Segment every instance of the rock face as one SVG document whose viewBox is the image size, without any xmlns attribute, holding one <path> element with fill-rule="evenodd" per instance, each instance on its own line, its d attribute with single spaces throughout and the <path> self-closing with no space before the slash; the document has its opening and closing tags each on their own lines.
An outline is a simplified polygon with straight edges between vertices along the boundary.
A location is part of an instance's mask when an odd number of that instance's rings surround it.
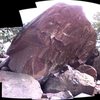
<svg viewBox="0 0 100 100">
<path fill-rule="evenodd" d="M 100 53 L 99 51 L 99 56 L 94 59 L 94 61 L 93 65 L 96 70 L 97 70 L 98 78 L 100 81 Z"/>
<path fill-rule="evenodd" d="M 25 74 L 17 73 L 10 72 L 6 71 L 0 71 L 0 82 L 2 82 L 2 97 L 9 98 L 20 98 L 24 99 L 22 98 L 26 99 L 24 98 L 28 99 L 26 98 L 35 99 L 41 99 L 43 93 L 41 89 L 40 85 L 37 80 L 36 80 L 31 76 Z"/>
<path fill-rule="evenodd" d="M 96 84 L 93 95 L 100 94 L 100 81 L 99 79 L 96 83 Z"/>
<path fill-rule="evenodd" d="M 63 3 L 59 3 L 55 5 L 48 9 L 34 20 L 24 27 L 23 28 L 21 32 L 15 37 L 7 51 L 7 55 L 11 56 L 10 57 L 10 60 L 8 64 L 9 67 L 12 71 L 24 73 L 31 75 L 37 79 L 41 79 L 42 78 L 49 73 L 58 65 L 60 65 L 66 63 L 70 65 L 75 68 L 77 64 L 76 62 L 80 59 L 81 61 L 86 62 L 87 60 L 94 51 L 96 42 L 96 34 L 90 23 L 86 18 L 83 12 L 81 7 L 79 6 L 68 5 Z"/>
<path fill-rule="evenodd" d="M 73 98 L 73 95 L 69 92 L 71 91 L 61 91 L 63 92 L 53 93 L 48 93 L 46 94 L 49 100 L 58 100 L 71 99 Z"/>
<path fill-rule="evenodd" d="M 97 78 L 97 72 L 95 68 L 89 65 L 84 64 L 82 65 L 81 65 L 76 69 L 83 73 L 85 73 L 91 75 L 93 78 L 94 76 L 95 81 Z"/>
<path fill-rule="evenodd" d="M 45 82 L 44 86 L 44 90 L 42 90 L 46 93 L 56 93 L 62 91 L 68 90 L 73 94 L 71 95 L 75 96 L 81 93 L 84 93 L 92 95 L 94 91 L 94 89 L 96 85 L 93 77 L 85 73 L 82 73 L 77 70 L 75 70 L 70 67 L 69 68 L 71 69 L 69 69 L 63 73 L 58 76 L 55 76 L 55 75 L 48 78 L 49 79 Z"/>
<path fill-rule="evenodd" d="M 79 98 L 88 97 L 92 97 L 92 96 L 84 93 L 80 93 L 80 94 L 74 97 L 75 98 Z"/>
</svg>

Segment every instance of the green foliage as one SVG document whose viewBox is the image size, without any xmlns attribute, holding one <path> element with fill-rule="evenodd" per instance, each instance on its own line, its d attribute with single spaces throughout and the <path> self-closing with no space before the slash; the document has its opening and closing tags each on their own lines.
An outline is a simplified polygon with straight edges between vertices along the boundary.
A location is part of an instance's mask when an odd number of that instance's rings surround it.
<svg viewBox="0 0 100 100">
<path fill-rule="evenodd" d="M 13 28 L 0 28 L 0 38 L 3 42 L 4 43 L 8 42 L 9 41 L 10 43 L 19 31 L 20 31 L 21 27 L 15 27 Z"/>
<path fill-rule="evenodd" d="M 14 27 L 12 28 L 0 28 L 0 54 L 4 52 L 5 52 L 4 49 L 4 44 L 8 42 L 10 42 L 11 43 L 13 39 L 22 28 L 23 27 Z"/>
<path fill-rule="evenodd" d="M 100 51 L 100 12 L 98 12 L 94 14 L 93 18 L 94 20 L 92 24 L 97 33 L 97 42 L 96 46 L 99 51 Z"/>
<path fill-rule="evenodd" d="M 100 31 L 100 12 L 96 12 L 93 17 L 94 20 L 92 24 L 95 29 L 97 32 L 98 34 Z"/>
</svg>

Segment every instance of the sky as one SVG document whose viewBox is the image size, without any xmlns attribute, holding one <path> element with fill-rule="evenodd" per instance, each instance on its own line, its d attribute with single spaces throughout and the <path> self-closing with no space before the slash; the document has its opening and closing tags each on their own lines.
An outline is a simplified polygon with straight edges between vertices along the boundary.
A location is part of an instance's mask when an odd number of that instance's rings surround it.
<svg viewBox="0 0 100 100">
<path fill-rule="evenodd" d="M 33 8 L 25 9 L 19 11 L 22 21 L 23 24 L 26 24 L 35 18 L 48 8 L 55 4 L 59 2 L 62 2 L 67 4 L 76 5 L 82 6 L 84 12 L 88 20 L 91 22 L 93 21 L 93 17 L 94 13 L 98 12 L 99 11 L 100 13 L 100 4 L 93 3 L 79 0 L 80 1 L 76 0 L 47 0 L 49 1 L 44 1 L 36 2 L 36 4 L 37 8 Z"/>
</svg>

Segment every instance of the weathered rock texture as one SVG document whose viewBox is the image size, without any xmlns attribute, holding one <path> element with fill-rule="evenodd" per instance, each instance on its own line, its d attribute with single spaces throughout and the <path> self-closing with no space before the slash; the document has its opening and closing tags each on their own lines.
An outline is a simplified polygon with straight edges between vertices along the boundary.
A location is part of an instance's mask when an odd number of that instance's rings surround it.
<svg viewBox="0 0 100 100">
<path fill-rule="evenodd" d="M 57 76 L 53 75 L 55 76 L 50 76 L 47 81 L 46 81 L 44 85 L 43 90 L 45 93 L 55 93 L 63 91 L 67 90 L 65 91 L 69 90 L 72 94 L 74 96 L 78 95 L 80 93 L 86 93 L 92 95 L 94 91 L 96 85 L 93 77 L 85 73 L 82 73 L 77 70 L 75 70 L 70 67 L 69 68 L 69 69 L 63 73 Z"/>
<path fill-rule="evenodd" d="M 84 62 L 86 62 L 86 61 L 94 51 L 95 46 L 96 42 L 96 34 L 90 23 L 86 18 L 83 12 L 81 7 L 79 6 L 68 5 L 63 3 L 59 3 L 55 5 L 48 9 L 43 13 L 23 28 L 21 32 L 15 37 L 6 53 L 10 56 L 10 61 L 8 65 L 12 71 L 30 74 L 31 75 L 38 79 L 39 78 L 41 78 L 49 73 L 52 69 L 58 65 L 66 63 L 67 63 L 73 66 L 71 67 L 77 67 L 75 63 L 73 62 L 76 61 L 77 63 L 78 59 L 79 59 Z"/>
<path fill-rule="evenodd" d="M 97 70 L 98 78 L 100 81 L 100 53 L 99 51 L 99 56 L 94 59 L 94 61 L 93 65 L 96 70 Z"/>
<path fill-rule="evenodd" d="M 75 98 L 80 98 L 89 97 L 93 97 L 93 96 L 85 93 L 81 93 L 74 97 Z"/>
<path fill-rule="evenodd" d="M 97 78 L 97 72 L 95 68 L 89 65 L 84 64 L 82 65 L 81 65 L 76 69 L 83 73 L 85 73 L 91 75 L 93 78 L 94 76 L 95 81 Z"/>
<path fill-rule="evenodd" d="M 19 98 L 24 99 L 22 98 L 26 99 L 24 98 L 29 99 L 29 98 L 32 99 L 36 99 L 34 100 L 39 99 L 41 99 L 43 93 L 40 86 L 39 82 L 36 80 L 31 76 L 26 74 L 16 73 L 5 71 L 0 71 L 0 82 L 2 82 L 2 97 L 9 98 Z"/>
<path fill-rule="evenodd" d="M 58 100 L 71 99 L 73 98 L 73 96 L 70 91 L 60 91 L 62 92 L 54 93 L 48 93 L 46 94 L 49 100 Z"/>
</svg>

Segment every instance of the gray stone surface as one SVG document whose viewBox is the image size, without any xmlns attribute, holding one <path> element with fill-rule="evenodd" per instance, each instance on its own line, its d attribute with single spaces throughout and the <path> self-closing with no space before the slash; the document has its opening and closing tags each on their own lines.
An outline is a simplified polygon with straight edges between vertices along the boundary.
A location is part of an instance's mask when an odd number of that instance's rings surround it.
<svg viewBox="0 0 100 100">
<path fill-rule="evenodd" d="M 95 85 L 94 79 L 93 77 L 85 73 L 81 73 L 80 71 L 76 70 L 75 70 L 70 67 L 68 70 L 61 74 L 57 76 L 58 75 L 54 76 L 52 75 L 46 82 L 44 86 L 44 88 L 45 92 L 50 93 L 54 93 L 55 91 L 55 93 L 66 90 L 69 90 L 73 95 L 74 96 L 78 95 L 80 93 L 84 93 L 92 95 L 96 84 Z"/>
<path fill-rule="evenodd" d="M 63 82 L 67 88 L 67 89 L 71 91 L 71 92 L 74 96 L 80 94 L 78 93 L 83 93 L 81 92 L 86 93 L 91 95 L 92 94 L 93 94 L 94 89 L 95 85 L 96 85 L 93 77 L 85 73 L 81 73 L 80 71 L 71 69 L 69 70 L 66 71 L 66 72 L 61 75 L 61 77 L 60 77 Z"/>
<path fill-rule="evenodd" d="M 93 96 L 85 93 L 81 93 L 74 97 L 75 98 L 80 98 L 87 97 L 91 97 Z"/>
<path fill-rule="evenodd" d="M 62 92 L 54 93 L 47 93 L 47 95 L 48 99 L 53 100 L 57 99 L 56 100 L 58 99 L 60 100 L 67 99 L 72 99 L 73 97 L 73 96 L 70 91 L 60 91 Z"/>
<path fill-rule="evenodd" d="M 39 99 L 41 98 L 43 93 L 40 86 L 39 82 L 32 77 L 28 75 L 19 73 L 15 73 L 6 71 L 0 71 L 0 82 L 2 82 L 2 97 L 11 98 L 26 98 Z"/>
</svg>

